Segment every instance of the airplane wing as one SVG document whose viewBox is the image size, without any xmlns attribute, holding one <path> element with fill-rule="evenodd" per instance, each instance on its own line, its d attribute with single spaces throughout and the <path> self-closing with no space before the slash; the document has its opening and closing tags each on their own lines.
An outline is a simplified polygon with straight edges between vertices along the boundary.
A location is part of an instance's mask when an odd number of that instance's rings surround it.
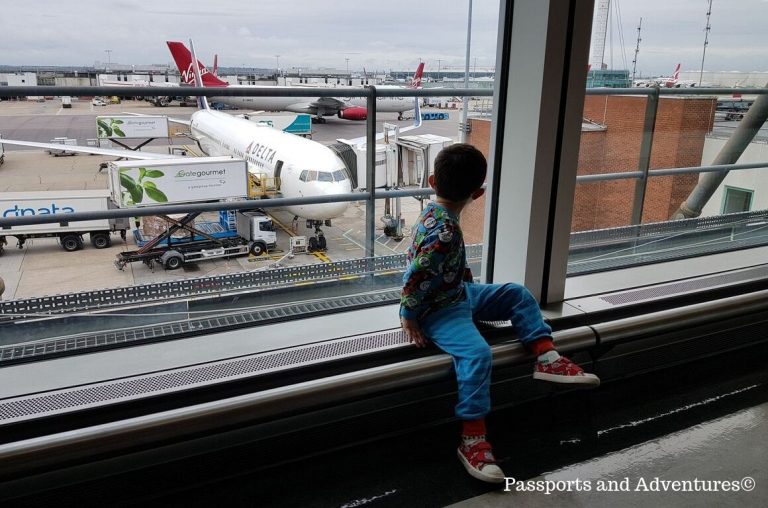
<svg viewBox="0 0 768 508">
<path fill-rule="evenodd" d="M 66 145 L 54 143 L 45 143 L 15 140 L 11 140 L 3 138 L 2 144 L 25 146 L 33 147 L 51 150 L 102 155 L 142 160 L 157 159 L 175 159 L 180 156 L 175 155 L 119 149 L 112 149 L 72 145 Z"/>
<path fill-rule="evenodd" d="M 335 114 L 347 107 L 347 104 L 341 100 L 329 97 L 322 97 L 306 102 L 292 104 L 283 108 L 284 110 L 296 113 L 306 113 L 315 115 L 320 114 L 320 115 Z"/>
<path fill-rule="evenodd" d="M 346 103 L 338 99 L 330 97 L 323 97 L 316 100 L 311 104 L 328 109 L 341 109 L 347 106 Z"/>
</svg>

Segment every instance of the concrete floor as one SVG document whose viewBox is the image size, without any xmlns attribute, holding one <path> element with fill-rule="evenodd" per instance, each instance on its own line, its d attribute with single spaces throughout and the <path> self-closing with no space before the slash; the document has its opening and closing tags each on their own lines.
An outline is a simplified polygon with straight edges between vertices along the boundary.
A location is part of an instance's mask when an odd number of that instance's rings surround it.
<svg viewBox="0 0 768 508">
<path fill-rule="evenodd" d="M 515 506 L 534 508 L 559 507 L 631 507 L 644 508 L 673 507 L 747 507 L 768 506 L 768 413 L 768 404 L 761 404 L 631 447 L 522 481 L 509 478 L 503 489 L 485 494 L 450 506 L 454 508 L 489 508 Z"/>
</svg>

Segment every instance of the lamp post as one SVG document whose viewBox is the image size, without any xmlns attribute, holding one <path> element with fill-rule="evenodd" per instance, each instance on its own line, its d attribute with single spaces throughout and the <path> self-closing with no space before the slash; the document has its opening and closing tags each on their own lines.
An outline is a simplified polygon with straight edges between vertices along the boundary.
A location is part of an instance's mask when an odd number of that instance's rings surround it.
<svg viewBox="0 0 768 508">
<path fill-rule="evenodd" d="M 465 75 L 464 84 L 465 88 L 469 88 L 469 76 L 470 56 L 471 34 L 472 8 L 472 0 L 469 0 L 468 15 L 467 37 L 466 50 Z M 469 103 L 469 96 L 463 96 L 463 104 L 461 122 L 459 126 L 459 143 L 466 143 L 467 118 Z"/>
<path fill-rule="evenodd" d="M 111 65 L 111 52 L 114 50 L 109 49 L 105 49 L 107 50 L 103 50 L 107 53 L 108 61 L 107 65 L 105 68 L 105 72 L 109 70 L 109 66 Z"/>
<path fill-rule="evenodd" d="M 276 75 L 280 74 L 279 73 L 279 59 L 280 55 L 278 54 L 275 55 L 276 61 Z"/>
</svg>

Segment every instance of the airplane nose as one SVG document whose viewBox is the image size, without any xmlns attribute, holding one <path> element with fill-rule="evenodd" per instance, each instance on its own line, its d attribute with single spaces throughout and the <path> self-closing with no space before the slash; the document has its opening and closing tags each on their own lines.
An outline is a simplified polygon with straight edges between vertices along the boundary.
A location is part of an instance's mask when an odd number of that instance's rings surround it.
<svg viewBox="0 0 768 508">
<path fill-rule="evenodd" d="M 299 206 L 292 210 L 297 215 L 306 219 L 319 220 L 333 219 L 340 216 L 346 211 L 349 204 L 348 202 L 339 202 L 335 203 L 325 203 Z M 351 184 L 348 180 L 325 187 L 322 191 L 323 195 L 330 196 L 351 193 Z"/>
</svg>

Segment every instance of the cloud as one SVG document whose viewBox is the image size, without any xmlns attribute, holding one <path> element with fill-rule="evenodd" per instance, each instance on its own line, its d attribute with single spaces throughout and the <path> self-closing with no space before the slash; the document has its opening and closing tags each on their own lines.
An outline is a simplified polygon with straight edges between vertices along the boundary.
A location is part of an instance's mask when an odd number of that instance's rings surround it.
<svg viewBox="0 0 768 508">
<path fill-rule="evenodd" d="M 106 60 L 105 50 L 112 50 L 111 62 L 129 64 L 171 63 L 164 41 L 194 39 L 200 57 L 210 61 L 215 52 L 224 66 L 274 67 L 276 54 L 280 54 L 280 67 L 333 67 L 343 70 L 349 57 L 350 69 L 411 67 L 422 58 L 429 68 L 463 65 L 466 36 L 466 3 L 448 4 L 442 0 L 388 0 L 384 2 L 293 0 L 260 0 L 252 3 L 233 0 L 188 0 L 184 2 L 119 0 L 106 7 L 102 1 L 80 0 L 77 9 L 59 0 L 41 0 L 32 2 L 6 2 L 0 21 L 0 64 L 23 65 L 89 65 Z M 654 0 L 614 2 L 620 12 L 624 46 L 619 43 L 618 20 L 614 16 L 605 55 L 614 54 L 614 67 L 623 66 L 622 53 L 630 67 L 635 45 L 637 22 L 643 17 L 642 39 L 637 67 L 645 74 L 666 74 L 681 60 L 685 69 L 698 68 L 703 43 L 706 6 L 705 0 Z M 768 18 L 768 0 L 714 2 L 706 64 L 707 69 L 765 69 L 764 56 L 768 51 L 768 31 L 764 29 L 764 20 Z M 498 0 L 473 0 L 472 65 L 477 57 L 479 66 L 492 66 L 495 62 L 498 19 Z"/>
</svg>

